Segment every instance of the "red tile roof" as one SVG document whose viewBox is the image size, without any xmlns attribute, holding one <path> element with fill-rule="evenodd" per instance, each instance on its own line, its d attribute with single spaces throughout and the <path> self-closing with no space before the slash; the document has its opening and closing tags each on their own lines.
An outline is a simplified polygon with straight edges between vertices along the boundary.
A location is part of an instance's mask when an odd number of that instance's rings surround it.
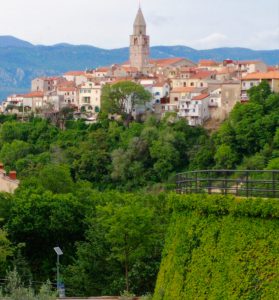
<svg viewBox="0 0 279 300">
<path fill-rule="evenodd" d="M 171 92 L 172 93 L 192 93 L 190 92 L 194 91 L 195 87 L 176 87 L 178 88 L 174 88 Z"/>
<path fill-rule="evenodd" d="M 260 63 L 263 61 L 257 60 L 244 60 L 242 61 L 236 61 L 236 64 L 240 65 L 244 65 L 255 64 Z"/>
<path fill-rule="evenodd" d="M 101 68 L 97 68 L 96 71 L 97 72 L 105 73 L 109 71 L 110 69 L 110 67 L 99 67 Z"/>
<path fill-rule="evenodd" d="M 167 84 L 169 83 L 166 82 L 156 82 L 154 85 L 154 87 L 163 87 Z"/>
<path fill-rule="evenodd" d="M 31 92 L 27 94 L 22 95 L 23 98 L 30 98 L 43 97 L 44 95 L 44 93 L 42 92 L 37 91 L 39 92 Z"/>
<path fill-rule="evenodd" d="M 207 67 L 216 66 L 219 64 L 215 61 L 213 60 L 209 60 L 203 59 L 205 60 L 200 60 L 199 63 L 200 66 Z"/>
<path fill-rule="evenodd" d="M 203 100 L 209 97 L 209 94 L 200 94 L 200 95 L 193 97 L 192 100 Z"/>
<path fill-rule="evenodd" d="M 271 71 L 279 71 L 279 69 L 277 67 L 273 66 L 268 66 L 267 70 L 270 72 Z"/>
<path fill-rule="evenodd" d="M 72 92 L 76 91 L 76 88 L 74 87 L 58 87 L 58 90 L 61 91 L 68 92 Z"/>
<path fill-rule="evenodd" d="M 279 79 L 279 71 L 272 71 L 268 72 L 257 72 L 249 74 L 246 76 L 241 79 L 243 80 L 254 80 L 271 79 Z"/>
<path fill-rule="evenodd" d="M 175 64 L 186 59 L 182 58 L 166 58 L 164 59 L 151 59 L 150 62 L 152 64 L 154 64 L 160 67 L 164 67 Z"/>
<path fill-rule="evenodd" d="M 63 75 L 70 76 L 80 76 L 85 75 L 85 72 L 83 71 L 69 71 L 67 72 Z"/>
<path fill-rule="evenodd" d="M 213 75 L 214 75 L 218 72 L 214 71 L 207 71 L 203 70 L 205 71 L 199 71 L 196 73 L 192 75 L 191 75 L 190 79 L 205 79 L 212 76 Z"/>
</svg>

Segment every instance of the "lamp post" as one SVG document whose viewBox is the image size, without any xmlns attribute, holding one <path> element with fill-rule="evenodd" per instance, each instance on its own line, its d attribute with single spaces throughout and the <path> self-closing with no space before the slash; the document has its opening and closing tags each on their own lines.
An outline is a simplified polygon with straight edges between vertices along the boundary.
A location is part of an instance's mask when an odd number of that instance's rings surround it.
<svg viewBox="0 0 279 300">
<path fill-rule="evenodd" d="M 63 253 L 61 249 L 59 248 L 61 247 L 55 247 L 54 250 L 56 252 L 57 256 L 57 291 L 59 295 L 60 299 L 63 296 L 62 293 L 60 285 L 60 280 L 59 265 L 59 257 L 64 254 Z"/>
</svg>

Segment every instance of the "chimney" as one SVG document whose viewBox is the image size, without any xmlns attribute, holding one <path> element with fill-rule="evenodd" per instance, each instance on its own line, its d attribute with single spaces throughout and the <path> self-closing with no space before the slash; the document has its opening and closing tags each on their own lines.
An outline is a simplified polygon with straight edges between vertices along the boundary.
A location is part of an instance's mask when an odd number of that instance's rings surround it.
<svg viewBox="0 0 279 300">
<path fill-rule="evenodd" d="M 9 174 L 9 178 L 13 180 L 16 180 L 17 179 L 17 175 L 16 171 L 10 171 Z"/>
</svg>

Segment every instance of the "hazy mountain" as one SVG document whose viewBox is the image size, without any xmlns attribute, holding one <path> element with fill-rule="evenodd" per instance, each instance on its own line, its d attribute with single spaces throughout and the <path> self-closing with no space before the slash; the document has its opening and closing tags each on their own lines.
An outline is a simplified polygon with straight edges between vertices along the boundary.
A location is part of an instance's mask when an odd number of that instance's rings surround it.
<svg viewBox="0 0 279 300">
<path fill-rule="evenodd" d="M 12 36 L 0 36 L 0 47 L 24 47 L 24 48 L 28 47 L 29 48 L 34 46 L 30 43 L 20 39 L 16 38 Z"/>
<path fill-rule="evenodd" d="M 9 94 L 13 92 L 23 92 L 29 89 L 31 79 L 38 76 L 51 75 L 58 75 L 69 70 L 82 70 L 118 63 L 124 62 L 128 60 L 129 48 L 124 48 L 109 50 L 86 45 L 77 46 L 64 43 L 51 46 L 33 45 L 25 41 L 9 36 L 0 36 L 0 98 L 4 98 Z M 258 51 L 242 48 L 222 48 L 206 50 L 197 50 L 183 46 L 157 46 L 151 48 L 151 57 L 156 58 L 179 57 L 185 57 L 196 62 L 200 59 L 205 58 L 220 60 L 229 58 L 242 60 L 243 59 L 261 59 L 270 65 L 279 64 L 279 50 L 262 51 Z"/>
</svg>

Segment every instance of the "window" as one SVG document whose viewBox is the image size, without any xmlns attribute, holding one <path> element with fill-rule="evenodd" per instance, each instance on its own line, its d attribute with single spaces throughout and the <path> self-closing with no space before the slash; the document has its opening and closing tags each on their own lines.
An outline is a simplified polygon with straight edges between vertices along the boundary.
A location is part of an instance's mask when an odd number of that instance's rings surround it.
<svg viewBox="0 0 279 300">
<path fill-rule="evenodd" d="M 174 100 L 177 101 L 178 101 L 178 97 L 175 97 Z"/>
<path fill-rule="evenodd" d="M 190 82 L 192 83 L 189 85 L 194 86 L 194 82 Z"/>
<path fill-rule="evenodd" d="M 183 85 L 185 88 L 187 86 L 186 82 L 184 82 Z"/>
<path fill-rule="evenodd" d="M 253 87 L 254 85 L 254 83 L 252 82 L 250 82 L 250 87 Z"/>
</svg>

